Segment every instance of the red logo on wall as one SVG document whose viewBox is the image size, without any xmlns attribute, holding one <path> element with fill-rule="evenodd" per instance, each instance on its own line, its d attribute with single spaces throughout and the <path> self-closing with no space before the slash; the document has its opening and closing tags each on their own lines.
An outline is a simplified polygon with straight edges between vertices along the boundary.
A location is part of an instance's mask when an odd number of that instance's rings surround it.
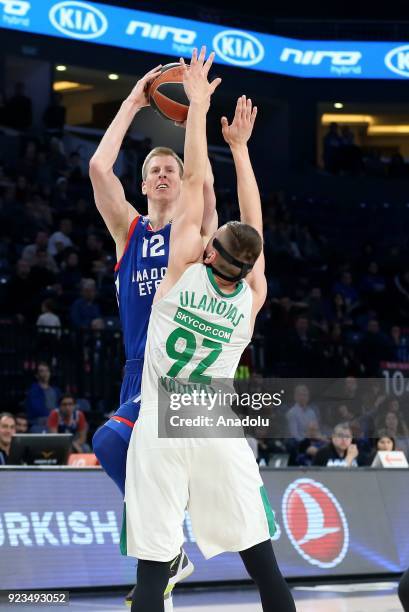
<svg viewBox="0 0 409 612">
<path fill-rule="evenodd" d="M 321 483 L 307 478 L 301 478 L 293 482 L 285 491 L 282 504 L 283 521 L 289 538 L 295 549 L 306 561 L 321 568 L 331 568 L 341 563 L 345 557 L 349 543 L 349 527 L 343 509 L 338 501 L 328 488 Z"/>
</svg>

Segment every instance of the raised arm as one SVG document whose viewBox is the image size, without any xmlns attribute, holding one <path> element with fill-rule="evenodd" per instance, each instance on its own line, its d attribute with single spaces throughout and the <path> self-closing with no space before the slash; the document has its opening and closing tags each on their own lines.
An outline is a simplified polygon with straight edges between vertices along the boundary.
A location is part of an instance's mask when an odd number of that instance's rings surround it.
<svg viewBox="0 0 409 612">
<path fill-rule="evenodd" d="M 253 108 L 251 100 L 242 95 L 237 102 L 234 118 L 230 126 L 226 117 L 221 118 L 223 138 L 230 146 L 235 166 L 237 178 L 237 187 L 241 221 L 253 227 L 263 236 L 263 226 L 260 194 L 250 159 L 247 143 L 252 133 L 257 113 L 257 107 Z M 262 251 L 253 269 L 246 279 L 254 293 L 254 315 L 258 312 L 264 303 L 267 292 L 267 285 L 265 275 L 265 259 Z"/>
<path fill-rule="evenodd" d="M 207 158 L 205 179 L 203 187 L 204 207 L 201 231 L 202 239 L 205 246 L 217 229 L 218 225 L 218 217 L 216 207 L 216 197 L 214 189 L 214 176 L 209 158 Z M 175 125 L 185 128 L 186 126 L 186 121 L 182 123 L 175 122 Z"/>
<path fill-rule="evenodd" d="M 96 205 L 109 231 L 116 243 L 117 255 L 121 256 L 125 246 L 129 226 L 137 214 L 136 210 L 126 199 L 122 184 L 113 171 L 113 167 L 117 159 L 124 138 L 137 112 L 142 108 L 149 105 L 146 93 L 147 85 L 160 74 L 160 65 L 149 72 L 139 80 L 130 94 L 123 102 L 117 114 L 107 130 L 91 160 L 89 169 Z"/>
<path fill-rule="evenodd" d="M 210 104 L 210 97 L 222 79 L 215 79 L 212 83 L 208 82 L 207 77 L 214 58 L 213 52 L 205 63 L 206 47 L 202 48 L 198 58 L 196 48 L 193 52 L 189 69 L 185 64 L 182 57 L 181 61 L 184 71 L 184 87 L 190 102 L 186 128 L 184 151 L 184 174 L 180 199 L 179 213 L 172 225 L 170 241 L 169 259 L 167 273 L 156 294 L 156 300 L 163 296 L 183 273 L 188 265 L 197 261 L 203 256 L 203 242 L 201 236 L 201 230 L 204 207 L 204 201 L 203 188 L 206 175 L 207 156 L 206 117 Z"/>
<path fill-rule="evenodd" d="M 211 237 L 217 229 L 218 225 L 218 217 L 216 209 L 216 197 L 214 189 L 214 178 L 212 169 L 209 158 L 207 158 L 205 182 L 203 187 L 204 207 L 203 217 L 201 231 L 203 242 L 206 245 Z"/>
</svg>

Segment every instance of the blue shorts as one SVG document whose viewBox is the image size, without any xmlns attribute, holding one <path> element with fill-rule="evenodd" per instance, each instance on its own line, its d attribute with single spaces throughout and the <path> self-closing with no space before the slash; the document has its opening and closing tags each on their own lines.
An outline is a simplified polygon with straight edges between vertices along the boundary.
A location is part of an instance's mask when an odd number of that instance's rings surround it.
<svg viewBox="0 0 409 612">
<path fill-rule="evenodd" d="M 125 375 L 122 383 L 120 397 L 120 407 L 106 424 L 106 425 L 120 434 L 122 438 L 129 443 L 133 427 L 139 416 L 140 407 L 141 385 L 144 359 L 133 359 L 126 361 L 125 368 Z"/>
<path fill-rule="evenodd" d="M 113 416 L 101 427 L 95 432 L 92 442 L 94 452 L 103 468 L 116 484 L 124 496 L 126 471 L 126 460 L 129 443 L 134 425 L 138 418 L 140 409 L 140 396 L 143 365 L 143 359 L 135 359 L 126 361 L 125 370 L 125 375 L 121 389 L 120 406 Z"/>
</svg>

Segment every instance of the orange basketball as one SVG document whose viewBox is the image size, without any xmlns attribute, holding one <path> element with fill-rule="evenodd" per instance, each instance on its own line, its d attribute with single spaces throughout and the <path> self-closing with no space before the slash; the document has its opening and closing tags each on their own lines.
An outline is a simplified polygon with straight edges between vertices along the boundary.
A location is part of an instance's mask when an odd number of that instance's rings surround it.
<svg viewBox="0 0 409 612">
<path fill-rule="evenodd" d="M 187 118 L 189 102 L 183 87 L 183 71 L 180 63 L 170 63 L 162 67 L 161 73 L 153 82 L 148 91 L 151 106 L 162 116 L 167 119 L 176 122 L 184 122 Z"/>
</svg>

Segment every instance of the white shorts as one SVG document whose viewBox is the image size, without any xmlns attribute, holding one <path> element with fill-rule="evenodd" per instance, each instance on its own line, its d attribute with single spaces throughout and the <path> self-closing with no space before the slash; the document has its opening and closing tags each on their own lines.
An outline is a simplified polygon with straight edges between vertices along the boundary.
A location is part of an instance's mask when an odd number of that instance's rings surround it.
<svg viewBox="0 0 409 612">
<path fill-rule="evenodd" d="M 197 543 L 206 559 L 223 552 L 244 550 L 269 539 L 275 532 L 275 521 L 253 453 L 245 439 L 158 439 L 156 433 L 157 421 L 152 414 L 142 414 L 134 427 L 127 456 L 125 499 L 126 507 L 126 554 L 147 560 L 167 562 L 176 557 L 185 541 L 183 527 L 186 508 L 189 513 Z"/>
</svg>

